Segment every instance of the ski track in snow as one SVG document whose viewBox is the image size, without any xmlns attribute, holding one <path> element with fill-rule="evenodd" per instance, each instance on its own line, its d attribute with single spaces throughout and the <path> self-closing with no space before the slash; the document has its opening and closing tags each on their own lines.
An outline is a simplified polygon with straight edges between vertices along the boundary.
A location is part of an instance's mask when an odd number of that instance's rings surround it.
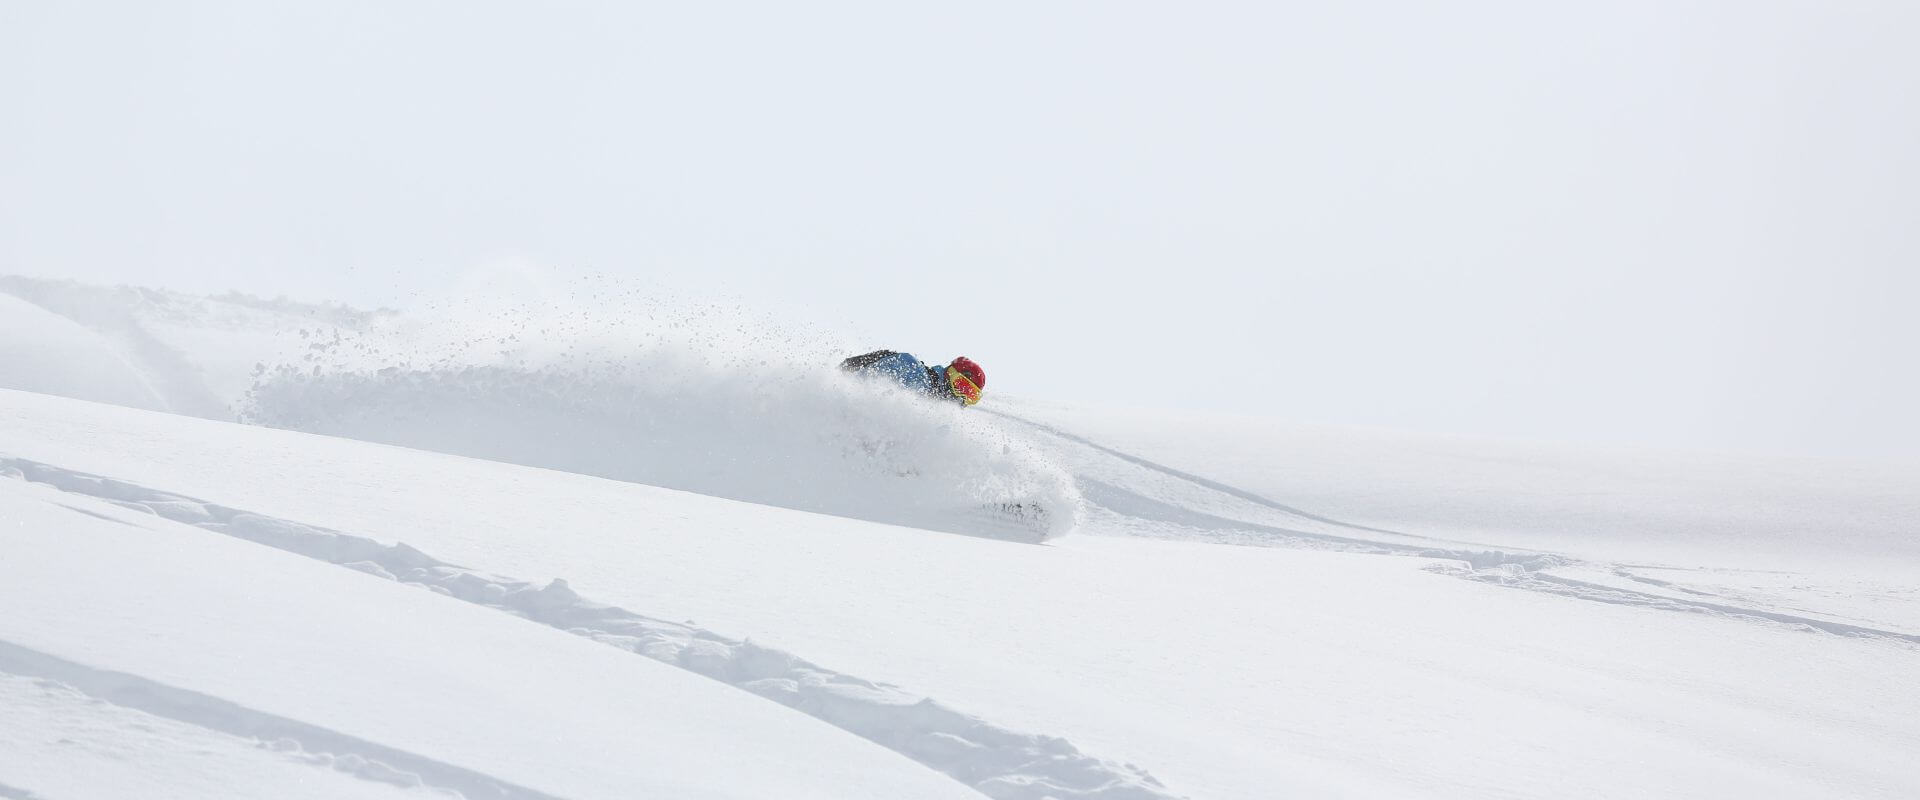
<svg viewBox="0 0 1920 800">
<path fill-rule="evenodd" d="M 359 778 L 402 787 L 428 789 L 476 800 L 561 800 L 555 796 L 513 784 L 484 774 L 324 728 L 241 706 L 220 698 L 152 681 L 132 674 L 97 669 L 0 640 L 0 673 L 52 681 L 104 702 L 221 733 L 260 741 L 267 748 Z M 0 797 L 32 797 L 28 795 L 8 795 L 0 786 Z"/>
<path fill-rule="evenodd" d="M 1714 616 L 1733 620 L 1774 624 L 1797 630 L 1845 636 L 1878 638 L 1920 646 L 1920 635 L 1734 604 L 1718 595 L 1632 574 L 1633 565 L 1599 565 L 1552 553 L 1495 549 L 1479 550 L 1419 546 L 1275 526 L 1232 519 L 1172 504 L 1081 474 L 1075 478 L 1082 496 L 1092 505 L 1118 515 L 1168 524 L 1190 532 L 1185 538 L 1241 545 L 1336 550 L 1367 554 L 1408 556 L 1461 562 L 1429 566 L 1430 571 L 1488 584 L 1595 602 Z M 1439 542 L 1446 540 L 1338 521 L 1274 501 L 1256 494 L 1163 465 L 1006 412 L 989 411 L 995 415 L 1152 472 L 1301 519 L 1355 531 Z M 1552 575 L 1550 569 L 1577 566 L 1600 566 L 1625 579 L 1689 595 L 1686 599 L 1637 591 Z"/>
<path fill-rule="evenodd" d="M 1022 424 L 1063 440 L 1077 444 L 1146 469 L 1157 472 L 1224 494 L 1287 514 L 1316 522 L 1355 530 L 1420 539 L 1430 539 L 1430 537 L 1350 523 L 1311 513 L 1232 486 L 1179 470 L 1103 445 L 1081 436 L 1004 412 L 988 409 L 985 413 Z"/>
<path fill-rule="evenodd" d="M 904 690 L 825 669 L 786 653 L 682 624 L 652 618 L 582 599 L 560 578 L 542 587 L 441 562 L 403 543 L 387 545 L 372 539 L 234 509 L 125 482 L 0 455 L 0 477 L 16 477 L 391 580 L 418 585 L 442 595 L 500 610 L 715 679 L 780 703 L 879 744 L 952 777 L 996 800 L 1175 800 L 1179 798 L 1141 768 L 1084 755 L 1062 738 L 1009 731 Z M 0 670 L 47 677 L 136 702 L 147 701 L 161 709 L 133 707 L 237 734 L 290 741 L 416 774 L 433 786 L 454 789 L 469 797 L 538 798 L 547 796 L 452 767 L 311 726 L 247 710 L 218 699 L 115 673 L 102 673 L 0 642 Z"/>
<path fill-rule="evenodd" d="M 1712 615 L 1744 620 L 1777 623 L 1800 629 L 1845 636 L 1882 638 L 1920 645 L 1920 635 L 1836 622 L 1779 612 L 1698 600 L 1685 600 L 1613 587 L 1527 570 L 1491 569 L 1464 569 L 1440 565 L 1435 571 L 1482 582 L 1606 603 Z M 1711 596 L 1703 592 L 1681 589 L 1689 594 Z"/>
<path fill-rule="evenodd" d="M 1177 506 L 1099 480 L 1080 476 L 1078 483 L 1083 495 L 1090 501 L 1109 511 L 1134 518 L 1165 523 L 1205 534 L 1223 543 L 1324 549 L 1373 554 L 1409 555 L 1464 560 L 1478 567 L 1521 565 L 1534 569 L 1571 562 L 1563 557 L 1527 551 L 1512 552 L 1501 550 L 1470 551 L 1411 547 L 1367 539 L 1341 536 L 1241 521 Z M 1262 534 L 1255 537 L 1244 536 L 1248 532 Z"/>
</svg>

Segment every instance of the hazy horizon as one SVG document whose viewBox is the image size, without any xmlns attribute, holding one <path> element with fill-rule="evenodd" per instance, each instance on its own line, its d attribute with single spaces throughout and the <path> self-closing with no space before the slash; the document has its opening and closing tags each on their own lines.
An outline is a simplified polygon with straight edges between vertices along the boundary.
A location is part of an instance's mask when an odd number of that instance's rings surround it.
<svg viewBox="0 0 1920 800">
<path fill-rule="evenodd" d="M 640 7 L 602 2 L 543 8 L 499 3 L 182 4 L 14 3 L 0 10 L 0 273 L 406 308 L 482 273 L 558 282 L 595 272 L 790 309 L 935 361 L 966 353 L 985 365 L 993 391 L 1073 402 L 1204 411 L 1439 433 L 1744 452 L 1912 459 L 1920 450 L 1920 376 L 1913 371 L 1920 203 L 1920 6 L 1625 3 L 1584 9 L 1496 3 L 1278 8 L 1263 4 L 993 4 L 925 10 L 873 4 Z"/>
</svg>

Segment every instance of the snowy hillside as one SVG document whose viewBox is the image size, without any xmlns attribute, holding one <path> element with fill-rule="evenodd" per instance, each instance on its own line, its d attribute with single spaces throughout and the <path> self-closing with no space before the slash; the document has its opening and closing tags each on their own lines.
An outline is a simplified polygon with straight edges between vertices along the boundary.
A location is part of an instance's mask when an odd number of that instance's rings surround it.
<svg viewBox="0 0 1920 800">
<path fill-rule="evenodd" d="M 857 345 L 733 309 L 613 294 L 382 312 L 5 278 L 0 288 L 0 664 L 0 798 L 287 796 L 999 798 L 1546 797 L 1915 797 L 1920 788 L 1920 467 L 1569 449 L 1059 405 L 992 392 L 977 410 L 934 407 L 840 377 L 828 365 Z M 817 381 L 768 380 L 767 362 L 816 364 Z"/>
</svg>

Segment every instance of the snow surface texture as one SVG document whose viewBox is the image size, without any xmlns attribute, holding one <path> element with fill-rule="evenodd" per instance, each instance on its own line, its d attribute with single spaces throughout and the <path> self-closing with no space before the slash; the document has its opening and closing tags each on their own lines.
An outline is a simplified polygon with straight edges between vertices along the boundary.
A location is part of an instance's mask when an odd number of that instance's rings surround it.
<svg viewBox="0 0 1920 800">
<path fill-rule="evenodd" d="M 1008 731 L 898 689 L 826 670 L 787 654 L 677 623 L 644 617 L 622 609 L 584 601 L 560 578 L 540 587 L 443 563 L 404 544 L 385 545 L 371 539 L 236 510 L 119 481 L 0 456 L 0 472 L 118 505 L 400 582 L 423 586 L 438 593 L 510 613 L 718 680 L 774 700 L 901 753 L 1002 800 L 1097 797 L 1112 800 L 1163 800 L 1174 797 L 1136 766 L 1107 763 L 1081 754 L 1065 740 Z M 180 704 L 204 709 L 211 701 L 195 697 Z M 0 641 L 0 672 L 6 671 L 7 645 Z M 57 672 L 70 676 L 80 670 L 70 667 Z"/>
<path fill-rule="evenodd" d="M 0 392 L 0 451 L 19 475 L 65 488 L 67 515 L 138 514 L 247 546 L 268 544 L 491 613 L 494 625 L 557 627 L 802 712 L 995 796 L 1403 796 L 1902 797 L 1920 792 L 1920 772 L 1904 754 L 1919 748 L 1920 554 L 1913 550 L 1920 476 L 1912 467 L 1612 453 L 1045 405 L 999 394 L 971 411 L 928 405 L 816 368 L 813 381 L 782 381 L 787 363 L 826 364 L 854 348 L 712 307 L 627 298 L 613 305 L 642 311 L 608 323 L 604 307 L 564 296 L 396 315 L 31 282 L 83 310 L 35 318 L 174 386 L 202 386 L 233 413 L 290 427 L 613 478 L 604 480 Z M 1063 520 L 990 519 L 996 505 L 1037 497 L 1075 510 Z M 1044 547 L 871 524 L 860 518 L 1027 541 L 1076 530 Z M 67 660 L 190 690 L 140 664 L 100 664 L 61 650 Z M 153 361 L 125 330 L 79 320 L 125 319 L 172 355 Z M 109 637 L 76 618 L 72 637 L 46 633 L 41 644 Z M 106 300 L 131 305 L 122 317 L 83 307 Z M 561 794 L 532 775 L 492 776 Z M 0 785 L 51 791 L 11 777 L 0 764 Z M 755 507 L 651 486 L 768 503 Z M 835 421 L 798 435 L 809 414 Z"/>
<path fill-rule="evenodd" d="M 578 595 L 797 656 L 840 673 L 898 685 L 1002 729 L 1055 736 L 1112 763 L 1137 763 L 1178 796 L 1240 798 L 1309 795 L 1436 796 L 1903 797 L 1920 785 L 1907 753 L 1920 745 L 1916 647 L 1897 639 L 1842 636 L 1700 613 L 1665 613 L 1463 581 L 1422 571 L 1433 559 L 1106 536 L 1068 536 L 1046 547 L 927 533 L 630 484 L 327 438 L 0 392 L 0 438 L 20 459 L 157 486 L 276 518 L 409 547 L 480 573 L 524 576 L 488 582 L 536 592 L 559 576 Z M 130 567 L 161 555 L 85 536 L 50 552 L 0 526 L 14 559 L 0 582 L 23 613 L 0 622 L 0 640 L 206 695 L 446 763 L 559 796 L 594 796 L 550 782 L 584 768 L 639 780 L 650 772 L 548 751 L 563 742 L 634 741 L 629 758 L 681 759 L 654 739 L 603 728 L 622 713 L 559 709 L 529 684 L 487 701 L 384 689 L 427 647 L 434 681 L 492 666 L 633 696 L 660 678 L 592 678 L 617 667 L 545 639 L 500 651 L 476 644 L 552 627 L 424 590 L 408 597 L 435 598 L 484 614 L 455 628 L 374 588 L 407 586 L 192 527 L 212 540 L 288 556 L 344 577 L 297 592 L 328 612 L 264 607 L 262 598 L 189 606 L 172 570 Z M 459 740 L 428 749 L 420 739 L 447 733 L 437 724 L 389 729 L 393 715 L 362 717 L 360 675 L 416 709 L 401 718 L 432 720 L 462 708 Z M 236 661 L 218 654 L 285 646 L 317 635 L 325 679 L 285 671 L 293 656 Z M 57 494 L 72 528 L 102 515 L 174 523 L 69 492 Z M 222 587 L 262 566 L 229 567 L 241 552 L 168 555 L 183 571 L 218 562 Z M 640 714 L 660 730 L 710 726 L 655 711 Z M 359 631 L 371 613 L 417 629 Z M 577 636 L 562 636 L 622 660 L 654 663 Z M 286 619 L 303 619 L 302 637 L 275 635 Z M 733 750 L 798 747 L 763 738 Z M 128 635 L 126 618 L 167 638 Z M 323 619 L 350 622 L 346 630 L 313 630 Z M 718 702 L 700 693 L 683 705 Z"/>
<path fill-rule="evenodd" d="M 196 739 L 241 738 L 306 761 L 313 771 L 473 798 L 786 797 L 978 797 L 962 785 L 878 747 L 692 673 L 443 596 L 46 486 L 0 480 L 8 556 L 0 565 L 0 673 L 49 682 L 98 703 L 192 727 Z M 149 763 L 147 790 L 161 796 L 277 796 L 277 791 L 246 793 L 239 781 L 200 795 L 190 787 L 219 784 L 194 764 Z M 47 773 L 7 755 L 0 759 L 0 783 L 47 796 L 74 776 Z M 62 744 L 58 729 L 28 726 L 9 708 L 0 729 L 42 748 Z"/>
<path fill-rule="evenodd" d="M 58 680 L 15 675 L 24 660 L 21 649 L 1 644 L 8 672 L 0 674 L 0 706 L 9 712 L 8 724 L 0 727 L 0 749 L 12 762 L 9 778 L 45 791 L 44 797 L 183 797 L 371 798 L 452 797 L 450 792 L 409 792 L 424 786 L 419 777 L 358 756 L 306 752 L 290 737 L 263 743 L 253 736 L 237 735 L 139 710 L 139 698 L 118 704 L 84 692 Z M 25 669 L 85 676 L 79 679 L 105 694 L 147 692 L 150 685 L 127 677 L 104 675 L 43 658 Z M 40 794 L 0 783 L 0 799 L 37 800 Z M 331 768 L 334 775 L 313 767 Z"/>
</svg>

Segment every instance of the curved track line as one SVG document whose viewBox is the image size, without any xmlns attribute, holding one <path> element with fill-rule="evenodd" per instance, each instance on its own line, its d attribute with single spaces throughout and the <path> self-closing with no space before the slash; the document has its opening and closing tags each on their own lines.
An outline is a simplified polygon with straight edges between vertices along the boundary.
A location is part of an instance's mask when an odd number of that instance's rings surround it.
<svg viewBox="0 0 1920 800">
<path fill-rule="evenodd" d="M 442 562 L 401 542 L 390 545 L 368 538 L 234 509 L 125 482 L 0 455 L 0 476 L 17 472 L 24 479 L 391 580 L 419 585 L 453 598 L 493 608 L 712 678 L 798 710 L 931 767 L 997 800 L 1181 800 L 1141 768 L 1086 755 L 1062 738 L 1011 731 L 907 691 L 823 668 L 792 655 L 700 629 L 584 600 L 559 578 L 542 587 Z"/>
<path fill-rule="evenodd" d="M 1710 614 L 1722 617 L 1752 619 L 1810 629 L 1841 636 L 1888 639 L 1920 645 L 1920 635 L 1885 629 L 1830 621 L 1811 617 L 1700 600 L 1664 596 L 1541 573 L 1515 573 L 1492 570 L 1474 570 L 1460 575 L 1468 579 L 1606 603 Z"/>
<path fill-rule="evenodd" d="M 1895 630 L 1830 621 L 1808 616 L 1697 599 L 1671 598 L 1551 575 L 1547 570 L 1584 563 L 1578 559 L 1541 551 L 1510 552 L 1496 547 L 1483 551 L 1454 548 L 1429 548 L 1289 529 L 1221 517 L 1176 506 L 1094 479 L 1076 476 L 1083 496 L 1118 514 L 1205 530 L 1241 530 L 1268 537 L 1260 544 L 1330 547 L 1362 553 L 1438 558 L 1465 562 L 1465 567 L 1442 567 L 1434 571 L 1474 581 L 1591 601 L 1775 623 L 1842 636 L 1879 638 L 1920 645 L 1920 636 Z M 1020 423 L 1136 465 L 1272 509 L 1314 521 L 1352 529 L 1457 545 L 1486 546 L 1477 543 L 1446 540 L 1343 522 L 1301 510 L 1231 486 L 1165 466 L 1061 430 L 1000 411 L 988 410 L 989 414 Z M 1722 599 L 1717 595 L 1628 575 L 1632 579 L 1702 598 Z"/>
<path fill-rule="evenodd" d="M 115 705 L 234 736 L 272 742 L 283 739 L 297 742 L 304 752 L 358 757 L 380 774 L 392 776 L 394 770 L 416 778 L 425 786 L 453 791 L 467 798 L 497 798 L 501 800 L 556 800 L 560 798 L 475 771 L 310 724 L 245 707 L 217 697 L 160 683 L 132 674 L 98 669 L 0 640 L 0 672 L 55 681 Z"/>
<path fill-rule="evenodd" d="M 1447 549 L 1400 544 L 1311 532 L 1247 522 L 1195 511 L 1152 498 L 1094 479 L 1082 477 L 1077 481 L 1084 497 L 1115 513 L 1134 518 L 1177 525 L 1202 531 L 1243 531 L 1262 535 L 1259 546 L 1292 546 L 1334 550 L 1364 554 L 1409 556 L 1463 561 L 1476 568 L 1512 566 L 1530 570 L 1538 570 L 1575 563 L 1572 559 L 1549 553 L 1526 551 Z M 1244 540 L 1228 540 L 1228 544 L 1254 544 Z"/>
<path fill-rule="evenodd" d="M 1432 541 L 1448 541 L 1432 537 L 1342 521 L 1278 502 L 1254 493 L 1177 469 L 1100 444 L 1081 436 L 1064 431 L 1055 427 L 996 410 L 986 409 L 985 413 L 1026 425 L 1048 434 L 1095 450 L 1135 465 L 1258 505 L 1315 522 L 1362 531 Z"/>
</svg>

